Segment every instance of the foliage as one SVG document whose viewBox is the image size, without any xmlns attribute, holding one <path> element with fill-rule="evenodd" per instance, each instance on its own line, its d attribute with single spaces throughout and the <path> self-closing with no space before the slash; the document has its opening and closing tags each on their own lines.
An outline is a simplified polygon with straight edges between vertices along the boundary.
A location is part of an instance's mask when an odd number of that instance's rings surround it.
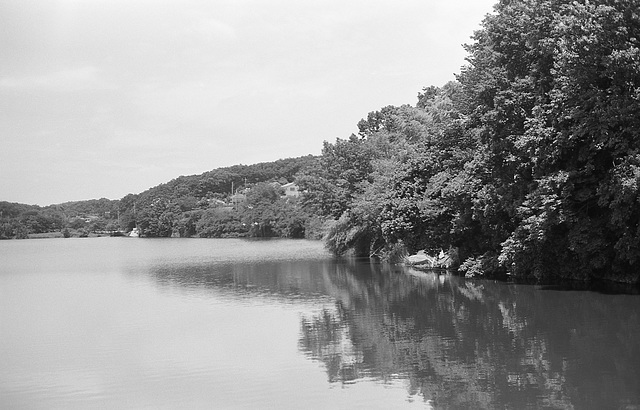
<svg viewBox="0 0 640 410">
<path fill-rule="evenodd" d="M 476 99 L 478 105 L 474 118 L 488 152 L 487 163 L 490 167 L 500 212 L 508 218 L 509 226 L 496 224 L 506 232 L 495 232 L 500 236 L 506 235 L 500 250 L 499 263 L 517 275 L 543 277 L 559 275 L 584 279 L 597 276 L 633 275 L 638 243 L 637 180 L 635 169 L 640 142 L 636 137 L 640 131 L 640 53 L 637 40 L 640 36 L 640 20 L 637 1 L 565 2 L 561 1 L 503 2 L 497 5 L 498 14 L 485 19 L 483 30 L 476 34 L 476 43 L 469 47 L 471 65 L 460 75 L 460 80 Z"/>
<path fill-rule="evenodd" d="M 246 228 L 242 223 L 239 215 L 231 209 L 220 207 L 206 210 L 196 224 L 196 231 L 200 237 L 217 237 L 240 236 L 245 236 L 247 232 Z"/>
<path fill-rule="evenodd" d="M 212 170 L 201 175 L 183 176 L 138 194 L 129 194 L 116 201 L 105 199 L 71 202 L 43 207 L 0 202 L 0 238 L 27 237 L 32 234 L 63 230 L 68 227 L 73 232 L 129 231 L 137 227 L 147 237 L 234 236 L 258 235 L 271 236 L 304 237 L 307 225 L 314 216 L 304 210 L 294 201 L 280 201 L 281 192 L 274 188 L 266 204 L 257 199 L 250 207 L 238 207 L 233 214 L 229 212 L 231 188 L 247 190 L 249 197 L 260 196 L 259 192 L 263 184 L 275 182 L 286 183 L 295 179 L 297 173 L 307 168 L 312 168 L 317 161 L 317 157 L 305 156 L 252 165 L 240 165 Z M 261 224 L 262 229 L 250 229 L 251 224 L 246 224 L 248 219 L 264 219 L 269 225 Z M 316 221 L 315 226 L 322 225 L 322 221 Z M 266 215 L 259 215 L 263 210 Z"/>
<path fill-rule="evenodd" d="M 100 200 L 41 208 L 0 202 L 0 237 L 18 237 L 31 233 L 62 229 L 83 219 L 90 229 L 105 229 L 117 220 L 121 229 L 141 228 L 145 236 L 316 236 L 324 229 L 326 246 L 336 254 L 348 253 L 389 258 L 422 249 L 432 253 L 444 250 L 458 256 L 461 271 L 469 275 L 499 275 L 510 273 L 517 277 L 590 279 L 607 278 L 630 282 L 640 281 L 640 81 L 640 5 L 637 0 L 539 0 L 500 0 L 466 47 L 468 63 L 453 82 L 421 89 L 416 105 L 387 106 L 370 113 L 358 123 L 358 134 L 324 143 L 321 157 L 308 156 L 267 163 L 220 168 L 200 175 L 180 177 L 136 195 L 127 195 L 119 201 Z M 283 198 L 276 184 L 295 180 L 304 194 L 299 201 Z M 247 195 L 245 204 L 231 203 L 231 194 Z"/>
<path fill-rule="evenodd" d="M 640 138 L 640 17 L 638 0 L 613 1 L 503 0 L 496 5 L 494 14 L 487 16 L 467 47 L 468 62 L 454 82 L 441 87 L 424 87 L 415 106 L 387 106 L 358 122 L 359 136 L 324 146 L 320 172 L 308 179 L 305 205 L 335 220 L 327 239 L 328 248 L 340 254 L 353 250 L 358 254 L 375 255 L 402 243 L 410 253 L 422 249 L 433 252 L 452 248 L 459 256 L 462 270 L 472 275 L 509 273 L 523 277 L 609 278 L 625 281 L 638 281 L 640 252 Z"/>
</svg>

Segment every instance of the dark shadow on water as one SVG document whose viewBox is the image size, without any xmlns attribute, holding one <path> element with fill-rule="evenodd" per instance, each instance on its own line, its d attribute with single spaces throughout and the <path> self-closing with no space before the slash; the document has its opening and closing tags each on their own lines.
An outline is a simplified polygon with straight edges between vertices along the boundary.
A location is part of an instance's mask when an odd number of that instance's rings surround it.
<svg viewBox="0 0 640 410">
<path fill-rule="evenodd" d="M 610 295 L 640 295 L 640 285 L 635 285 L 606 281 L 592 281 L 590 282 L 574 282 L 540 285 L 540 290 L 569 291 L 586 291 L 600 293 Z"/>
<path fill-rule="evenodd" d="M 600 293 L 610 295 L 640 295 L 640 284 L 629 284 L 605 280 L 594 279 L 590 281 L 561 280 L 550 280 L 542 281 L 534 279 L 525 279 L 511 278 L 507 277 L 504 282 L 523 285 L 535 285 L 541 290 L 568 291 L 584 291 Z"/>
</svg>

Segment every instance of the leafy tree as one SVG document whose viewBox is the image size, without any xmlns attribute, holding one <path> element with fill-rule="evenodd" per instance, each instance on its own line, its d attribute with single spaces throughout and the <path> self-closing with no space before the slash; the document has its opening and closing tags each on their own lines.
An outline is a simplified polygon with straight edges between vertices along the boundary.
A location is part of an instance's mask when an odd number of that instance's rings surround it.
<svg viewBox="0 0 640 410">
<path fill-rule="evenodd" d="M 197 224 L 202 216 L 203 211 L 199 209 L 188 212 L 183 213 L 178 219 L 173 228 L 173 234 L 182 237 L 191 237 L 196 235 L 197 231 Z"/>
<path fill-rule="evenodd" d="M 386 107 L 359 122 L 360 140 L 325 145 L 322 162 L 325 171 L 309 187 L 307 199 L 340 205 L 321 209 L 336 220 L 327 239 L 329 247 L 338 253 L 354 248 L 364 254 L 401 244 L 409 250 L 455 247 L 466 272 L 498 273 L 509 271 L 517 276 L 593 278 L 597 276 L 636 281 L 640 241 L 639 181 L 640 167 L 640 59 L 640 20 L 637 1 L 604 0 L 593 2 L 506 0 L 497 3 L 496 13 L 487 17 L 467 48 L 469 65 L 463 68 L 456 83 L 450 83 L 441 88 L 427 87 L 419 94 L 417 106 Z M 357 162 L 345 147 L 355 152 L 376 152 L 373 156 L 362 155 L 363 161 Z M 381 157 L 389 160 L 385 172 L 375 172 Z"/>
<path fill-rule="evenodd" d="M 502 241 L 501 245 L 489 244 L 501 265 L 517 275 L 542 277 L 557 276 L 584 278 L 604 276 L 633 276 L 638 247 L 637 172 L 640 124 L 639 119 L 640 56 L 637 40 L 640 36 L 640 21 L 637 1 L 568 2 L 556 0 L 538 1 L 500 1 L 496 7 L 496 14 L 487 18 L 475 36 L 476 43 L 468 47 L 470 64 L 458 78 L 477 107 L 471 115 L 470 125 L 479 131 L 480 143 L 487 156 L 477 167 L 491 172 L 482 184 L 490 189 L 492 197 L 488 204 L 494 215 L 482 229 Z"/>
<path fill-rule="evenodd" d="M 332 213 L 333 218 L 339 216 L 326 238 L 329 248 L 336 253 L 343 253 L 351 249 L 362 255 L 375 255 L 385 257 L 403 252 L 427 248 L 442 248 L 444 238 L 427 234 L 431 230 L 448 230 L 447 222 L 430 214 L 429 209 L 439 210 L 443 208 L 442 199 L 434 194 L 432 199 L 425 196 L 432 183 L 431 179 L 437 177 L 442 180 L 442 172 L 458 173 L 476 146 L 465 139 L 468 133 L 463 130 L 464 113 L 462 87 L 452 82 L 441 88 L 431 87 L 419 96 L 419 106 L 386 107 L 377 112 L 370 113 L 367 118 L 359 122 L 361 151 L 373 153 L 367 162 L 366 172 L 357 173 L 351 170 L 352 179 L 351 201 L 345 201 L 340 213 Z M 311 188 L 310 192 L 320 198 L 318 192 L 328 192 Z M 330 183 L 332 179 L 326 178 L 330 187 L 337 186 Z M 324 150 L 331 155 L 336 151 Z M 358 165 L 355 161 L 344 162 Z"/>
<path fill-rule="evenodd" d="M 278 218 L 278 207 L 276 204 L 280 198 L 281 191 L 279 185 L 266 183 L 258 183 L 248 191 L 246 206 L 242 214 L 242 221 L 249 229 L 249 236 L 258 237 L 268 237 L 277 236 L 277 232 L 275 232 L 275 225 Z"/>
<path fill-rule="evenodd" d="M 144 206 L 142 210 L 136 215 L 136 220 L 143 234 L 150 237 L 170 237 L 173 231 L 174 219 L 174 214 L 170 203 L 165 200 L 159 198 L 154 200 L 151 204 Z"/>
<path fill-rule="evenodd" d="M 281 198 L 274 204 L 277 208 L 276 218 L 273 227 L 274 232 L 280 237 L 293 238 L 305 238 L 311 215 L 305 212 L 297 201 L 293 199 Z"/>
<path fill-rule="evenodd" d="M 69 227 L 73 229 L 81 229 L 85 227 L 87 225 L 84 219 L 82 218 L 75 218 L 69 222 Z"/>
<path fill-rule="evenodd" d="M 200 237 L 217 237 L 238 236 L 242 236 L 246 235 L 247 229 L 240 219 L 240 214 L 230 209 L 222 207 L 218 207 L 209 209 L 203 212 L 202 217 L 196 222 L 196 231 Z"/>
</svg>

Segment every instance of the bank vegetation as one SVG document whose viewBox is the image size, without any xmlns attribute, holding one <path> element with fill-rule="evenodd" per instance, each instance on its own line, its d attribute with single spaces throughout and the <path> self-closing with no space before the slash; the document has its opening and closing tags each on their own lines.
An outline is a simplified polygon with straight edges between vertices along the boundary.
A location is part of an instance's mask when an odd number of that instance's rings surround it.
<svg viewBox="0 0 640 410">
<path fill-rule="evenodd" d="M 567 1 L 563 0 L 501 0 L 465 47 L 469 57 L 454 81 L 420 90 L 416 105 L 388 106 L 370 113 L 358 123 L 358 134 L 324 143 L 321 156 L 282 160 L 271 163 L 218 169 L 198 176 L 183 177 L 141 193 L 106 203 L 102 221 L 128 231 L 137 224 L 147 236 L 271 236 L 304 237 L 324 235 L 328 248 L 337 254 L 351 253 L 391 260 L 422 250 L 432 254 L 447 252 L 459 270 L 469 276 L 511 276 L 523 278 L 609 279 L 626 282 L 640 281 L 640 3 L 636 0 Z M 57 217 L 60 208 L 26 209 L 16 217 L 11 210 L 17 204 L 3 204 L 1 236 L 19 237 L 31 231 L 63 228 L 75 220 Z M 285 199 L 275 183 L 295 182 L 303 194 L 299 199 Z M 232 199 L 234 187 L 241 187 L 247 201 L 236 207 Z"/>
</svg>

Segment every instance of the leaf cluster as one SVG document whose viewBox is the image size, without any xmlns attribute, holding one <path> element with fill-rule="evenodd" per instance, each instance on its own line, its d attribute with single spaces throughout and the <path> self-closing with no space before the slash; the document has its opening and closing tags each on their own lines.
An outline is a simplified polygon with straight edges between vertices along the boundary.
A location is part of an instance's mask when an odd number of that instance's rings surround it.
<svg viewBox="0 0 640 410">
<path fill-rule="evenodd" d="M 326 242 L 335 253 L 381 254 L 380 250 L 404 246 L 407 252 L 450 250 L 467 274 L 511 274 L 522 277 L 591 279 L 602 278 L 637 282 L 640 245 L 640 17 L 638 0 L 558 1 L 501 0 L 466 47 L 468 63 L 453 82 L 442 87 L 428 87 L 419 92 L 416 106 L 385 107 L 370 114 L 358 124 L 360 136 L 325 144 L 320 170 L 308 183 L 307 205 L 336 220 Z"/>
</svg>

